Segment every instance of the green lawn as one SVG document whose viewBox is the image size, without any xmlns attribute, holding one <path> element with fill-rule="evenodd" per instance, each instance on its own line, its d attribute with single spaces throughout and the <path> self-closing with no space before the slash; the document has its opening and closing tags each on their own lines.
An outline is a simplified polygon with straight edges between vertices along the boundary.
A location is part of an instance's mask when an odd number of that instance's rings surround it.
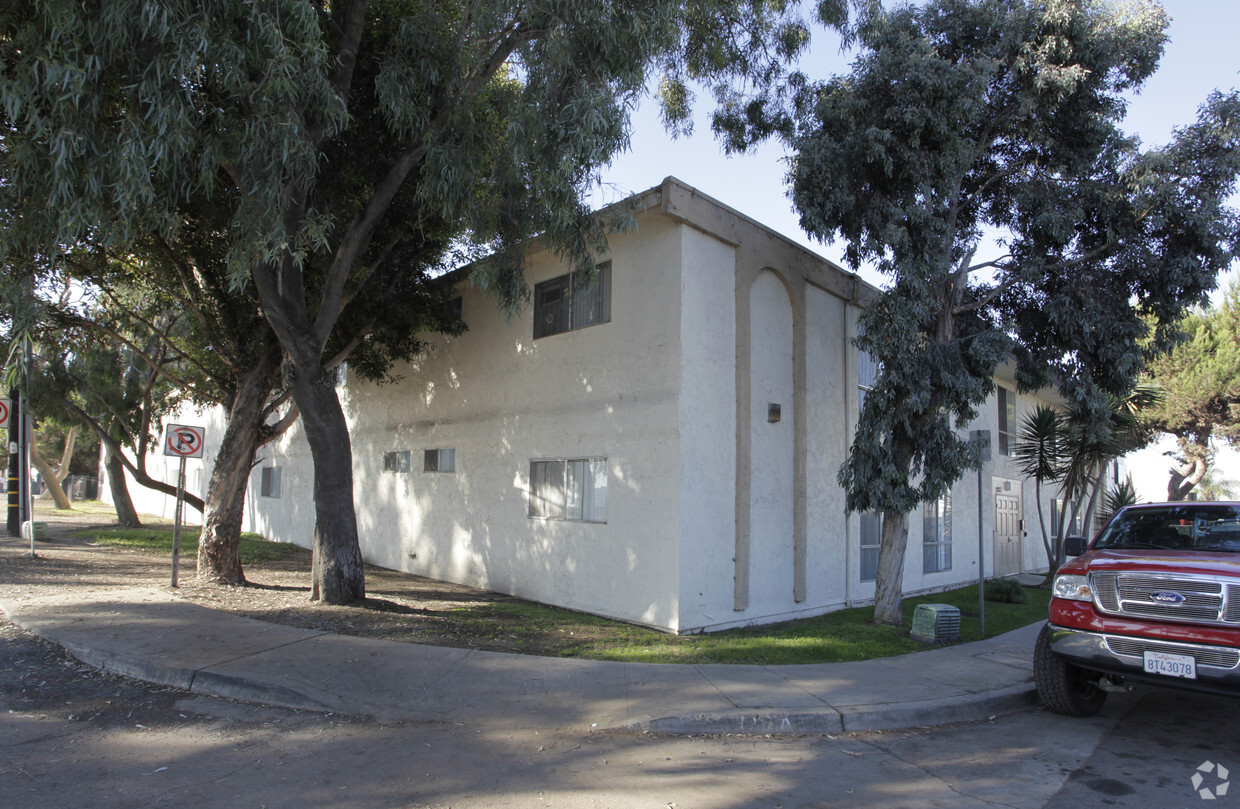
<svg viewBox="0 0 1240 809">
<path fill-rule="evenodd" d="M 960 608 L 962 642 L 980 639 L 977 585 L 903 600 L 904 628 L 872 624 L 873 607 L 861 607 L 778 624 L 704 634 L 676 636 L 617 621 L 515 599 L 483 600 L 468 606 L 413 611 L 398 618 L 385 611 L 384 619 L 408 621 L 404 640 L 416 633 L 419 642 L 521 651 L 532 654 L 605 660 L 663 663 L 735 663 L 769 665 L 853 661 L 917 652 L 928 648 L 908 635 L 917 604 L 944 603 Z M 987 637 L 1046 619 L 1049 590 L 1014 586 L 1014 595 L 1025 603 L 985 602 Z M 78 533 L 101 543 L 171 556 L 173 538 L 170 526 L 133 529 L 92 529 Z M 263 562 L 304 556 L 308 567 L 309 554 L 297 546 L 267 541 L 257 534 L 245 534 L 241 546 L 242 564 L 260 567 Z M 197 528 L 182 532 L 182 555 L 189 559 L 197 552 Z M 355 607 L 370 614 L 378 606 Z M 416 600 L 416 591 L 401 594 Z"/>
<path fill-rule="evenodd" d="M 771 625 L 705 634 L 678 636 L 551 607 L 518 602 L 487 605 L 458 610 L 456 620 L 472 635 L 528 636 L 540 645 L 556 645 L 558 655 L 595 659 L 663 663 L 740 663 L 769 665 L 852 661 L 891 656 L 927 649 L 925 645 L 909 637 L 909 626 L 898 628 L 873 624 L 873 607 L 846 609 L 821 616 Z M 997 635 L 1045 619 L 1049 600 L 1048 590 L 1024 588 L 1025 604 L 986 602 L 986 637 Z M 946 603 L 960 608 L 962 642 L 982 639 L 979 631 L 977 585 L 952 591 L 905 599 L 903 606 L 905 622 L 911 626 L 914 609 L 921 603 Z"/>
<path fill-rule="evenodd" d="M 159 527 L 87 529 L 75 533 L 75 535 L 91 539 L 97 543 L 154 553 L 165 553 L 171 555 L 174 543 L 174 532 L 171 527 Z M 242 565 L 246 565 L 289 558 L 306 551 L 292 544 L 272 542 L 255 533 L 242 533 L 240 555 Z M 182 530 L 180 551 L 183 557 L 195 556 L 197 552 L 199 527 L 190 525 Z"/>
</svg>

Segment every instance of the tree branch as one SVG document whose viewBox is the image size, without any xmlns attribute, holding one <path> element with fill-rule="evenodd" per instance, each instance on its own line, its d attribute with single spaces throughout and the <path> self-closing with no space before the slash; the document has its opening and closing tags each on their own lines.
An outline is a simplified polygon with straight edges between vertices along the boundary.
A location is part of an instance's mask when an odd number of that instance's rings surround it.
<svg viewBox="0 0 1240 809">
<path fill-rule="evenodd" d="M 154 479 L 146 473 L 144 462 L 141 469 L 126 456 L 120 444 L 91 416 L 71 402 L 66 400 L 63 405 L 70 414 L 92 429 L 108 449 L 125 467 L 139 484 L 149 489 L 173 496 L 177 496 L 177 487 Z M 183 493 L 184 502 L 202 513 L 204 509 L 204 502 L 201 498 L 188 492 Z"/>
</svg>

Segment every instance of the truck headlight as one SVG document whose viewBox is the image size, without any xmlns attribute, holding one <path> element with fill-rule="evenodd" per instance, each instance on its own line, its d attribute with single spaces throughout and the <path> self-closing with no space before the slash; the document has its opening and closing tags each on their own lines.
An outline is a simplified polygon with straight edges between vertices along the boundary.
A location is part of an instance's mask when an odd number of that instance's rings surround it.
<svg viewBox="0 0 1240 809">
<path fill-rule="evenodd" d="M 1092 602 L 1093 598 L 1086 575 L 1056 575 L 1053 587 L 1053 596 L 1055 597 L 1077 601 Z"/>
</svg>

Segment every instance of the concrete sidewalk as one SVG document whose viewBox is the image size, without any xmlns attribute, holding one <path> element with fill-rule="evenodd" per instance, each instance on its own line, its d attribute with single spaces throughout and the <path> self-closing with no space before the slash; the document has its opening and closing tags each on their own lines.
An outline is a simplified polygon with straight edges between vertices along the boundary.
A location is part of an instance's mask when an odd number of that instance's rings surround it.
<svg viewBox="0 0 1240 809">
<path fill-rule="evenodd" d="M 1034 705 L 1031 658 L 1038 625 L 979 642 L 872 661 L 789 666 L 636 664 L 525 656 L 362 639 L 271 624 L 201 607 L 155 587 L 76 591 L 68 595 L 6 595 L 0 606 L 13 622 L 61 646 L 80 660 L 107 671 L 205 694 L 285 706 L 396 720 L 456 722 L 490 727 L 596 729 L 618 728 L 674 733 L 822 733 L 921 726 L 979 719 Z"/>
</svg>

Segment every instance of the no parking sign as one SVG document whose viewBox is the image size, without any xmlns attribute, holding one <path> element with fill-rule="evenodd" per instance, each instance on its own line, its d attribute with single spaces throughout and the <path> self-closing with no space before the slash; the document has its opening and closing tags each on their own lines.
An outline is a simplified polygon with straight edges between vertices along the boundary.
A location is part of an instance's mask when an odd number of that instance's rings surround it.
<svg viewBox="0 0 1240 809">
<path fill-rule="evenodd" d="M 11 404 L 9 399 L 0 399 L 0 429 L 7 429 L 9 426 L 10 412 Z"/>
<path fill-rule="evenodd" d="M 170 424 L 166 431 L 164 450 L 165 456 L 184 458 L 199 458 L 203 457 L 205 441 L 205 429 L 200 427 Z"/>
<path fill-rule="evenodd" d="M 205 429 L 201 427 L 183 425 L 169 424 L 165 434 L 164 455 L 180 458 L 175 512 L 171 586 L 177 588 L 179 557 L 180 553 L 182 505 L 184 500 L 186 458 L 203 458 L 205 439 Z"/>
</svg>

